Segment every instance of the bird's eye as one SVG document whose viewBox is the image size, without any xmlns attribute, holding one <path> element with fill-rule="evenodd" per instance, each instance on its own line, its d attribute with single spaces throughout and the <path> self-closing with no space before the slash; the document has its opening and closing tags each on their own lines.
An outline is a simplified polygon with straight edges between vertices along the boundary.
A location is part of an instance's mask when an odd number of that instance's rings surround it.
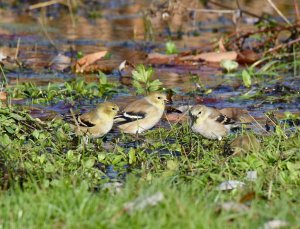
<svg viewBox="0 0 300 229">
<path fill-rule="evenodd" d="M 112 110 L 116 110 L 116 108 L 114 107 L 112 107 Z"/>
<path fill-rule="evenodd" d="M 156 98 L 161 99 L 163 98 L 159 96 Z"/>
<path fill-rule="evenodd" d="M 200 110 L 198 114 L 200 115 L 202 112 Z"/>
</svg>

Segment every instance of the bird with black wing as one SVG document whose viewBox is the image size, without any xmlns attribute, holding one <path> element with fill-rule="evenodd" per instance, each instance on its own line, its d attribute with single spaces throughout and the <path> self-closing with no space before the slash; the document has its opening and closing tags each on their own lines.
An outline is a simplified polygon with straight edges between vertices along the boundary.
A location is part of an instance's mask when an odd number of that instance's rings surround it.
<svg viewBox="0 0 300 229">
<path fill-rule="evenodd" d="M 136 100 L 131 103 L 127 105 L 121 114 L 115 117 L 115 122 L 120 130 L 125 133 L 138 134 L 150 129 L 156 125 L 160 120 L 163 115 L 165 108 L 165 104 L 168 100 L 165 94 L 160 92 L 152 92 L 147 96 L 138 100 Z"/>
</svg>

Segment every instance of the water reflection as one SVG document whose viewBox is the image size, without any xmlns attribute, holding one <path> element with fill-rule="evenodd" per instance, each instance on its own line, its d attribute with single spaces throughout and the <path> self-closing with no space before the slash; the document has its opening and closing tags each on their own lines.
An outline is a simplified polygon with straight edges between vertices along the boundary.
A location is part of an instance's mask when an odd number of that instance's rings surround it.
<svg viewBox="0 0 300 229">
<path fill-rule="evenodd" d="M 196 10 L 192 15 L 193 10 L 206 8 L 221 9 L 217 4 L 209 4 L 209 7 L 205 6 L 197 0 L 193 1 L 189 0 L 176 1 L 172 7 L 161 5 L 156 1 L 107 0 L 103 1 L 87 1 L 87 5 L 80 8 L 74 17 L 75 26 L 73 26 L 72 18 L 68 9 L 55 5 L 40 10 L 26 11 L 21 8 L 14 10 L 10 8 L 0 9 L 0 49 L 5 48 L 8 55 L 15 55 L 16 49 L 19 42 L 18 57 L 34 71 L 7 73 L 11 85 L 17 82 L 30 81 L 40 84 L 45 84 L 49 82 L 62 82 L 66 79 L 74 77 L 74 75 L 48 72 L 45 68 L 53 57 L 60 53 L 70 54 L 72 50 L 88 53 L 104 50 L 108 50 L 112 55 L 115 67 L 124 60 L 130 60 L 135 63 L 143 62 L 146 53 L 153 50 L 163 52 L 163 45 L 169 38 L 170 34 L 180 50 L 203 47 L 208 47 L 212 41 L 217 41 L 224 32 L 232 33 L 235 29 L 231 14 L 204 13 Z M 156 69 L 156 76 L 163 82 L 165 87 L 172 88 L 178 88 L 186 92 L 196 87 L 191 81 L 192 74 L 198 76 L 201 82 L 209 88 L 218 86 L 225 82 L 219 69 L 205 66 L 197 67 L 187 69 L 183 67 L 162 67 Z M 242 9 L 258 15 L 265 13 L 277 15 L 275 11 L 267 1 L 249 0 L 239 1 Z M 155 41 L 151 42 L 145 42 L 145 31 L 142 13 L 149 9 L 153 9 L 149 16 L 154 29 Z M 274 4 L 286 15 L 293 16 L 292 1 L 274 0 Z M 216 2 L 236 9 L 236 1 L 225 0 Z M 94 4 L 89 16 L 84 8 L 89 6 L 90 4 Z M 164 19 L 163 12 L 170 15 L 168 19 Z M 243 23 L 244 28 L 253 26 Z M 92 17 L 92 13 L 97 13 L 97 17 Z M 31 4 L 39 1 L 26 1 Z M 95 78 L 87 76 L 87 79 L 93 80 Z M 110 75 L 116 80 L 118 76 Z M 170 30 L 165 30 L 167 25 Z M 224 91 L 219 92 L 224 96 Z M 182 33 L 176 33 L 180 29 Z M 226 101 L 222 100 L 223 106 Z M 245 13 L 246 18 L 250 17 Z M 181 36 L 180 40 L 177 35 Z"/>
</svg>

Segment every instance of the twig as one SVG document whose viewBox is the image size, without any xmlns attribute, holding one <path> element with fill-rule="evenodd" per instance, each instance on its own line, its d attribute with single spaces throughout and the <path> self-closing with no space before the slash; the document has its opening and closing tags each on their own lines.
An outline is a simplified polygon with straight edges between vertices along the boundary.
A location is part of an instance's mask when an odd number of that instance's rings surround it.
<svg viewBox="0 0 300 229">
<path fill-rule="evenodd" d="M 218 2 L 216 2 L 209 0 L 208 2 L 212 4 L 226 9 L 233 10 L 235 9 L 231 7 L 230 7 Z M 256 18 L 260 18 L 262 17 L 246 10 L 242 9 L 241 8 L 241 12 L 245 14 L 249 15 Z M 267 19 L 267 18 L 264 20 L 269 20 L 271 19 Z"/>
<path fill-rule="evenodd" d="M 269 184 L 268 191 L 268 200 L 271 200 L 272 194 L 273 180 L 271 180 Z"/>
<path fill-rule="evenodd" d="M 296 39 L 284 44 L 281 44 L 275 47 L 270 49 L 264 53 L 264 55 L 278 50 L 289 46 L 295 43 L 296 43 L 300 42 L 300 38 L 298 38 Z"/>
<path fill-rule="evenodd" d="M 228 44 L 236 44 L 237 42 L 238 41 L 242 39 L 246 39 L 251 36 L 257 34 L 259 34 L 264 33 L 262 34 L 271 33 L 276 33 L 277 35 L 282 31 L 289 31 L 298 28 L 300 28 L 300 24 L 294 24 L 296 25 L 286 26 L 278 26 L 274 28 L 267 28 L 253 31 L 247 32 L 237 37 L 233 38 L 236 34 L 237 33 L 230 34 L 227 39 L 228 39 L 227 45 Z M 234 40 L 229 40 L 232 38 Z"/>
<path fill-rule="evenodd" d="M 231 14 L 235 13 L 235 10 L 224 10 L 208 9 L 200 9 L 188 8 L 189 11 L 201 12 L 208 13 L 216 13 L 227 14 Z"/>
<path fill-rule="evenodd" d="M 17 43 L 17 47 L 15 55 L 15 61 L 17 58 L 19 53 L 20 43 L 21 39 L 19 36 Z"/>
<path fill-rule="evenodd" d="M 30 6 L 29 5 L 29 10 L 31 10 L 41 8 L 48 7 L 48 6 L 60 3 L 61 4 L 66 4 L 62 1 L 64 0 L 50 0 L 50 1 L 39 3 L 34 4 Z"/>
<path fill-rule="evenodd" d="M 276 6 L 273 2 L 272 0 L 267 0 L 268 2 L 272 7 L 281 17 L 287 24 L 292 25 L 290 22 L 283 14 Z"/>
<path fill-rule="evenodd" d="M 300 23 L 300 13 L 297 0 L 294 0 L 294 4 L 296 19 L 296 23 Z"/>
<path fill-rule="evenodd" d="M 76 25 L 75 20 L 72 8 L 72 4 L 71 4 L 70 0 L 66 1 L 68 2 L 67 5 L 69 10 L 72 23 L 72 25 L 75 29 Z"/>
<path fill-rule="evenodd" d="M 72 4 L 71 4 L 70 0 L 67 0 L 67 3 L 63 2 L 66 0 L 50 0 L 50 1 L 34 4 L 30 6 L 29 5 L 29 10 L 35 10 L 33 9 L 43 8 L 56 4 L 61 4 L 67 6 L 70 12 L 71 22 L 72 20 L 72 26 L 75 27 L 75 21 L 73 12 L 72 8 Z"/>
<path fill-rule="evenodd" d="M 58 50 L 58 49 L 54 42 L 47 31 L 44 27 L 45 26 L 42 19 L 39 18 L 38 20 L 41 25 L 41 28 L 44 33 L 46 37 L 49 41 L 52 46 L 57 50 Z"/>
<path fill-rule="evenodd" d="M 72 109 L 71 107 L 70 112 L 75 123 L 78 129 L 80 129 L 80 128 L 79 124 L 76 118 Z"/>
<path fill-rule="evenodd" d="M 3 85 L 7 86 L 8 85 L 8 81 L 4 71 L 1 65 L 0 63 L 0 74 L 1 72 L 4 79 L 4 81 Z M 1 73 L 0 75 L 1 77 Z"/>
<path fill-rule="evenodd" d="M 248 115 L 252 118 L 259 128 L 260 128 L 267 133 L 269 132 L 264 128 L 262 126 L 248 111 Z"/>
</svg>

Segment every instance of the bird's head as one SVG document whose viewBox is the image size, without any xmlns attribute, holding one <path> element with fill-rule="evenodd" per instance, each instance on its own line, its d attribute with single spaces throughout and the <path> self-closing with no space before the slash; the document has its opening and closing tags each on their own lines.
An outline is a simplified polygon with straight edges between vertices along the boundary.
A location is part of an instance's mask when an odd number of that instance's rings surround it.
<svg viewBox="0 0 300 229">
<path fill-rule="evenodd" d="M 164 109 L 166 101 L 167 103 L 168 101 L 166 94 L 159 92 L 153 92 L 151 93 L 146 97 L 148 101 L 152 104 L 156 106 Z"/>
<path fill-rule="evenodd" d="M 197 106 L 193 106 L 189 112 L 189 116 L 191 121 L 192 126 L 195 122 L 202 122 L 209 114 L 209 112 L 206 106 L 202 105 L 195 105 Z"/>
<path fill-rule="evenodd" d="M 109 116 L 114 117 L 116 116 L 119 110 L 119 108 L 116 104 L 109 102 L 103 102 L 105 103 L 98 104 L 96 109 L 99 116 L 103 113 Z"/>
</svg>

